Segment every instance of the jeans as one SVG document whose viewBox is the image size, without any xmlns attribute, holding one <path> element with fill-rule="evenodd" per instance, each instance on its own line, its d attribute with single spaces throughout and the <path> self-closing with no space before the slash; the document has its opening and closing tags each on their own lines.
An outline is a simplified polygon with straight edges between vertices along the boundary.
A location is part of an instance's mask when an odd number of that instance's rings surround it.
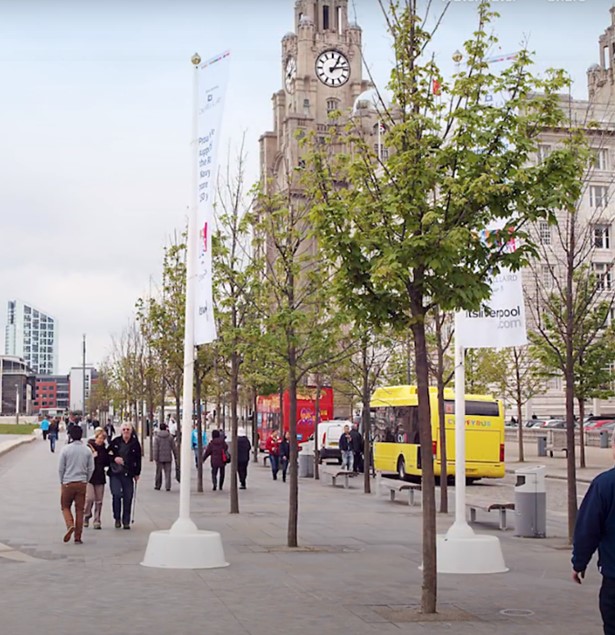
<svg viewBox="0 0 615 635">
<path fill-rule="evenodd" d="M 48 435 L 48 437 L 50 444 L 50 448 L 51 452 L 55 452 L 55 447 L 57 439 L 57 435 L 52 433 Z"/>
<path fill-rule="evenodd" d="M 277 480 L 277 474 L 279 470 L 280 465 L 279 463 L 280 459 L 279 455 L 270 454 L 269 459 L 273 477 L 274 480 Z"/>
<path fill-rule="evenodd" d="M 350 471 L 352 468 L 353 458 L 353 454 L 352 450 L 342 450 L 341 453 L 342 459 L 342 463 L 341 465 L 342 469 L 346 469 Z"/>
<path fill-rule="evenodd" d="M 615 579 L 611 578 L 603 577 L 602 584 L 599 594 L 599 607 L 603 622 L 604 632 L 605 635 L 615 635 Z"/>
<path fill-rule="evenodd" d="M 237 471 L 241 487 L 246 488 L 246 483 L 248 467 L 248 462 L 242 462 L 237 464 Z"/>
<path fill-rule="evenodd" d="M 363 463 L 362 454 L 359 450 L 359 452 L 354 452 L 353 455 L 353 471 L 356 473 L 363 472 Z"/>
<path fill-rule="evenodd" d="M 280 456 L 282 457 L 279 457 L 280 468 L 282 471 L 282 479 L 285 483 L 286 479 L 286 476 L 289 463 L 289 458 L 285 456 Z"/>
<path fill-rule="evenodd" d="M 86 488 L 86 482 L 72 482 L 67 484 L 63 484 L 61 488 L 61 508 L 67 529 L 71 527 L 75 528 L 74 534 L 75 540 L 80 540 L 82 535 Z M 74 502 L 75 506 L 75 518 L 73 518 L 71 507 Z"/>
<path fill-rule="evenodd" d="M 219 472 L 219 489 L 222 490 L 225 476 L 225 465 L 219 467 L 212 467 L 211 469 L 213 488 L 215 491 L 217 488 L 217 476 Z"/>
<path fill-rule="evenodd" d="M 131 508 L 134 491 L 134 482 L 133 477 L 123 474 L 115 475 L 110 475 L 110 487 L 112 495 L 112 502 L 113 514 L 115 521 L 121 521 L 124 526 L 129 526 L 131 521 Z"/>
<path fill-rule="evenodd" d="M 199 468 L 198 467 L 198 446 L 194 447 L 193 446 L 193 450 L 195 458 L 195 467 Z"/>
<path fill-rule="evenodd" d="M 168 492 L 171 488 L 171 462 L 156 462 L 155 485 L 155 489 L 159 490 L 161 488 L 163 472 L 165 477 L 165 488 Z"/>
<path fill-rule="evenodd" d="M 94 522 L 100 523 L 105 488 L 105 484 L 98 484 L 94 485 L 88 482 L 86 489 L 85 508 L 84 510 L 85 516 L 88 520 L 92 515 L 92 508 L 94 505 Z"/>
</svg>

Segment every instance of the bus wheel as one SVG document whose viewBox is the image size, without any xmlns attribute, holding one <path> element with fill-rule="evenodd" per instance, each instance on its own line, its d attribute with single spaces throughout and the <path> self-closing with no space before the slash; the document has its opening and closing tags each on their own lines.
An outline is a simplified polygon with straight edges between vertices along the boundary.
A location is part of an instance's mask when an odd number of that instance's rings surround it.
<svg viewBox="0 0 615 635">
<path fill-rule="evenodd" d="M 398 475 L 400 480 L 404 480 L 404 481 L 408 479 L 408 476 L 405 469 L 405 460 L 403 457 L 399 457 L 398 461 L 397 468 Z"/>
</svg>

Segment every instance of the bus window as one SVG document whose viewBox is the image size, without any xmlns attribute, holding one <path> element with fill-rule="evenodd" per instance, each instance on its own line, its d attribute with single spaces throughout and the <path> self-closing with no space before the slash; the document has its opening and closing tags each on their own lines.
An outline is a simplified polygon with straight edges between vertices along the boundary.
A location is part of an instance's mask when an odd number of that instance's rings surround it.
<svg viewBox="0 0 615 635">
<path fill-rule="evenodd" d="M 499 417 L 499 407 L 497 401 L 478 401 L 466 400 L 465 405 L 465 416 L 488 416 Z M 445 414 L 455 414 L 455 404 L 453 400 L 445 402 Z"/>
</svg>

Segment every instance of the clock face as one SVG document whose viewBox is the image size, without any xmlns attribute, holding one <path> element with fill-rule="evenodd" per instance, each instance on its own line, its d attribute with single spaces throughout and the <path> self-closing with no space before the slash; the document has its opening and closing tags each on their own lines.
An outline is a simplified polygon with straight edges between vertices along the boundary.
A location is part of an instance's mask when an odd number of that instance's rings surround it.
<svg viewBox="0 0 615 635">
<path fill-rule="evenodd" d="M 297 70 L 297 64 L 295 58 L 291 56 L 287 61 L 285 71 L 285 86 L 287 91 L 292 94 L 294 91 L 294 84 L 296 76 Z"/>
<path fill-rule="evenodd" d="M 341 52 L 334 50 L 327 50 L 320 54 L 316 61 L 316 73 L 321 82 L 330 87 L 337 87 L 341 86 L 347 82 L 350 76 L 350 65 L 348 60 Z"/>
</svg>

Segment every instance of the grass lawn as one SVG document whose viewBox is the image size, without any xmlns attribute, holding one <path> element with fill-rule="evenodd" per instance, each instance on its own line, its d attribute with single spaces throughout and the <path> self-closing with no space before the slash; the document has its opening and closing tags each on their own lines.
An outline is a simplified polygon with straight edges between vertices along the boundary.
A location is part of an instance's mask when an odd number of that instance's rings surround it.
<svg viewBox="0 0 615 635">
<path fill-rule="evenodd" d="M 0 424 L 0 434 L 31 434 L 33 430 L 34 430 L 40 426 L 37 424 Z"/>
</svg>

